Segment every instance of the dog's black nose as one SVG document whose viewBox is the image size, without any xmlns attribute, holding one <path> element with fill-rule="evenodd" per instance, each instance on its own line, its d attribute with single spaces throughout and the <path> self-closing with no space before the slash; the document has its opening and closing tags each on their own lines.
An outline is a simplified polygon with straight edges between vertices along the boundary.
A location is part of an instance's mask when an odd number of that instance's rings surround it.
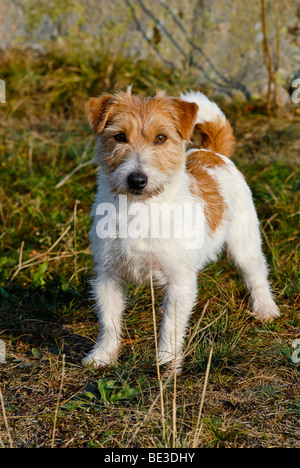
<svg viewBox="0 0 300 468">
<path fill-rule="evenodd" d="M 147 183 L 148 179 L 147 175 L 141 172 L 134 172 L 130 174 L 129 175 L 127 179 L 129 188 L 134 191 L 142 191 L 145 187 Z"/>
</svg>

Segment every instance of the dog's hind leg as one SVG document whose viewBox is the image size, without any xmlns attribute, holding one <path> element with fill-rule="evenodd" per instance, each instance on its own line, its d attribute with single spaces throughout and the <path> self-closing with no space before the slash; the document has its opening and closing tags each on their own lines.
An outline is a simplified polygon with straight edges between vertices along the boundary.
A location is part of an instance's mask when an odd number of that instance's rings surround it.
<svg viewBox="0 0 300 468">
<path fill-rule="evenodd" d="M 230 227 L 227 241 L 228 253 L 242 273 L 245 282 L 250 292 L 251 298 L 253 315 L 264 322 L 272 321 L 281 314 L 273 299 L 268 279 L 268 269 L 266 261 L 262 251 L 262 245 L 259 224 L 251 196 L 247 195 L 244 206 L 240 208 Z"/>
</svg>

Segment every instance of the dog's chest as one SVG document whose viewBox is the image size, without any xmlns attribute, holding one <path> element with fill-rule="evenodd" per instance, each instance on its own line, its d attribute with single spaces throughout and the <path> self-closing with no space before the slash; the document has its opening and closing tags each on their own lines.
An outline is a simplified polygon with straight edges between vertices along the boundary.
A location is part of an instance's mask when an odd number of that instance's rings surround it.
<svg viewBox="0 0 300 468">
<path fill-rule="evenodd" d="M 154 281 L 161 285 L 165 285 L 167 282 L 167 272 L 165 267 L 160 259 L 160 252 L 159 248 L 155 249 L 155 241 L 145 238 L 141 238 L 137 239 L 116 239 L 114 243 L 114 263 L 117 270 L 124 279 L 132 281 L 137 284 L 149 282 L 151 273 Z"/>
</svg>

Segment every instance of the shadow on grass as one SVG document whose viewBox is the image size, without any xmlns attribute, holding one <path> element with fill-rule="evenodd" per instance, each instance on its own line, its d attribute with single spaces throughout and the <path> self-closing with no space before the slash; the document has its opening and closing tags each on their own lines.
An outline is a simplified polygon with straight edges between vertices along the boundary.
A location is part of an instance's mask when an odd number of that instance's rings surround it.
<svg viewBox="0 0 300 468">
<path fill-rule="evenodd" d="M 6 342 L 8 349 L 13 348 L 13 357 L 24 354 L 32 354 L 32 350 L 38 350 L 42 354 L 55 354 L 64 353 L 69 361 L 79 363 L 86 352 L 90 349 L 97 325 L 96 317 L 93 311 L 88 289 L 64 289 L 53 282 L 48 282 L 43 287 L 23 286 L 14 284 L 4 288 L 0 287 L 0 338 Z M 92 335 L 89 339 L 89 329 Z"/>
</svg>

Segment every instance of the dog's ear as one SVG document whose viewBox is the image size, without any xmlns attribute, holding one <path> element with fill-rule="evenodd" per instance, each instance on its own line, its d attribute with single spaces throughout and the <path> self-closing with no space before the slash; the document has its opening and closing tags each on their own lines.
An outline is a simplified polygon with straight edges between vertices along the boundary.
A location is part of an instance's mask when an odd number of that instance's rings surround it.
<svg viewBox="0 0 300 468">
<path fill-rule="evenodd" d="M 108 94 L 101 95 L 103 96 L 90 98 L 88 102 L 88 117 L 95 137 L 99 135 L 103 130 L 105 126 L 109 116 L 109 112 L 113 101 L 115 96 Z"/>
<path fill-rule="evenodd" d="M 186 101 L 179 98 L 172 98 L 173 103 L 176 109 L 177 114 L 178 118 L 177 123 L 179 132 L 182 137 L 185 141 L 189 142 L 193 132 L 196 120 L 198 109 L 198 105 L 195 103 Z"/>
</svg>

